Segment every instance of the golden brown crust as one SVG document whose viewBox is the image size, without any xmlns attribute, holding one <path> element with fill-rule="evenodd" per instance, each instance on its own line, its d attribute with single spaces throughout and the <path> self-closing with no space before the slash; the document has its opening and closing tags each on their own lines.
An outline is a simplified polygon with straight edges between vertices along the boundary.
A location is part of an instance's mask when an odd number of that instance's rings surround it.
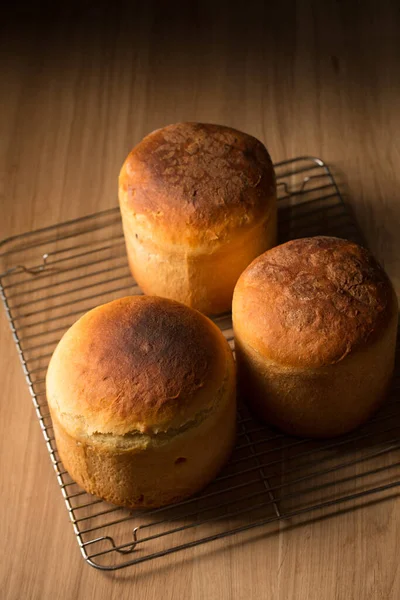
<svg viewBox="0 0 400 600">
<path fill-rule="evenodd" d="M 235 384 L 234 369 L 231 369 L 218 404 L 208 418 L 201 421 L 198 425 L 170 436 L 168 440 L 161 443 L 155 438 L 148 439 L 146 443 L 124 446 L 124 436 L 106 436 L 100 441 L 98 435 L 91 435 L 77 441 L 76 437 L 70 435 L 59 421 L 57 416 L 52 410 L 52 418 L 58 451 L 64 466 L 74 480 L 88 492 L 115 504 L 135 508 L 144 508 L 157 507 L 183 500 L 201 489 L 214 478 L 230 455 L 235 441 L 236 419 Z M 146 434 L 138 434 L 138 438 L 147 438 Z"/>
<path fill-rule="evenodd" d="M 135 214 L 142 215 L 153 224 L 163 229 L 165 238 L 174 243 L 191 240 L 194 245 L 201 240 L 218 240 L 230 231 L 244 227 L 251 227 L 269 213 L 269 205 L 275 202 L 276 189 L 274 172 L 270 157 L 265 147 L 256 138 L 228 127 L 210 124 L 194 123 L 178 123 L 153 132 L 144 138 L 130 153 L 121 170 L 119 181 L 120 201 Z"/>
<path fill-rule="evenodd" d="M 303 368 L 283 366 L 265 359 L 248 344 L 245 339 L 236 339 L 235 349 L 238 368 L 238 384 L 240 392 L 259 417 L 289 434 L 317 438 L 325 438 L 343 434 L 352 430 L 366 421 L 384 400 L 389 386 L 394 366 L 397 325 L 397 315 L 395 314 L 379 339 L 363 348 L 353 352 L 340 362 L 317 368 Z"/>
<path fill-rule="evenodd" d="M 47 374 L 47 388 L 48 402 L 66 427 L 70 422 L 70 430 L 75 433 L 80 429 L 85 435 L 98 432 L 122 435 L 136 431 L 154 433 L 180 427 L 212 409 L 227 373 L 232 357 L 227 343 L 216 326 L 203 315 L 179 303 L 167 299 L 137 296 L 117 300 L 91 310 L 74 324 L 62 338 L 52 357 Z"/>
<path fill-rule="evenodd" d="M 247 341 L 254 349 L 270 360 L 289 367 L 316 367 L 337 363 L 354 350 L 375 340 L 383 331 L 397 309 L 397 304 L 393 288 L 387 276 L 368 250 L 346 240 L 330 237 L 316 237 L 296 240 L 271 249 L 253 261 L 240 277 L 234 292 L 233 308 L 235 329 L 245 331 Z"/>
</svg>

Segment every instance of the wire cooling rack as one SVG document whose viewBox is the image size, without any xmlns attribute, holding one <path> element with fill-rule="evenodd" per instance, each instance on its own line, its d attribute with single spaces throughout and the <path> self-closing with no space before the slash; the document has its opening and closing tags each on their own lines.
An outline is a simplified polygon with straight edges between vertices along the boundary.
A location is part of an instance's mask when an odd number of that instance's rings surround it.
<svg viewBox="0 0 400 600">
<path fill-rule="evenodd" d="M 131 278 L 126 259 L 119 209 L 116 208 L 4 240 L 0 245 L 1 272 L 0 293 L 36 412 L 82 555 L 89 564 L 102 569 L 113 570 L 208 542 L 258 526 L 276 523 L 291 525 L 305 515 L 329 514 L 344 505 L 354 507 L 371 494 L 386 495 L 400 484 L 400 429 L 399 372 L 383 409 L 354 433 L 324 442 L 289 437 L 268 428 L 252 418 L 245 405 L 239 407 L 237 444 L 229 464 L 208 488 L 193 498 L 166 508 L 144 511 L 130 511 L 113 506 L 86 493 L 75 484 L 63 467 L 58 455 L 45 396 L 45 373 L 50 356 L 62 334 L 80 315 L 97 305 L 122 296 L 142 293 Z M 363 242 L 361 234 L 340 193 L 330 170 L 319 158 L 303 157 L 275 164 L 278 184 L 280 241 L 312 235 L 328 234 Z M 233 335 L 230 314 L 214 319 L 233 348 Z"/>
</svg>

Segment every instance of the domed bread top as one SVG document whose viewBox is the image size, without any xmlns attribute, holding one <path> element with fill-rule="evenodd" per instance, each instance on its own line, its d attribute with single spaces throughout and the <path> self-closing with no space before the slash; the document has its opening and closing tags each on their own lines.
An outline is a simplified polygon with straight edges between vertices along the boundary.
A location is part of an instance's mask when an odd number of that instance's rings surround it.
<svg viewBox="0 0 400 600">
<path fill-rule="evenodd" d="M 268 217 L 270 201 L 275 202 L 276 187 L 274 171 L 270 157 L 264 145 L 254 137 L 231 128 L 218 125 L 197 123 L 178 123 L 155 131 L 146 136 L 129 154 L 120 172 L 119 183 L 120 200 L 127 205 L 138 219 L 145 219 L 148 225 L 163 229 L 165 241 L 173 244 L 188 243 L 194 246 L 222 240 L 233 230 L 243 227 L 251 227 L 260 220 Z"/>
<path fill-rule="evenodd" d="M 139 432 L 148 434 L 171 431 L 203 418 L 211 411 L 223 390 L 228 372 L 232 373 L 233 358 L 229 346 L 216 325 L 200 313 L 177 302 L 160 298 L 136 296 L 119 299 L 91 310 L 82 317 L 64 334 L 51 359 L 46 378 L 47 396 L 51 408 L 55 409 L 59 420 L 72 435 L 97 433 L 126 435 Z"/>
<path fill-rule="evenodd" d="M 245 330 L 248 343 L 267 358 L 283 366 L 314 368 L 339 362 L 353 350 L 373 341 L 382 332 L 397 308 L 397 302 L 391 282 L 369 251 L 349 241 L 332 237 L 315 237 L 295 240 L 273 248 L 254 260 L 239 278 L 233 299 L 234 326 L 236 331 Z"/>
</svg>

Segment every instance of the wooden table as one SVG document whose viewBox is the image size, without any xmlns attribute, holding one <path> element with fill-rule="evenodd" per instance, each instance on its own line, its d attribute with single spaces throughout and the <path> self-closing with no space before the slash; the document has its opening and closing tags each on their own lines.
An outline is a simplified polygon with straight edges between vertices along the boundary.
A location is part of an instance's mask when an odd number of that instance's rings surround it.
<svg viewBox="0 0 400 600">
<path fill-rule="evenodd" d="M 254 134 L 265 142 L 275 161 L 303 154 L 320 156 L 332 165 L 374 252 L 385 266 L 400 294 L 400 203 L 398 190 L 400 163 L 400 47 L 398 39 L 400 15 L 396 2 L 364 3 L 308 2 L 277 2 L 273 10 L 247 2 L 237 10 L 228 2 L 187 3 L 179 9 L 171 3 L 142 2 L 130 7 L 84 3 L 85 9 L 61 8 L 56 16 L 18 7 L 7 17 L 1 39 L 1 201 L 0 238 L 114 206 L 117 200 L 117 175 L 127 153 L 147 132 L 174 121 L 194 120 L 224 123 Z M 0 455 L 1 503 L 0 540 L 1 597 L 8 600 L 57 598 L 219 599 L 265 598 L 287 600 L 387 600 L 400 598 L 400 574 L 398 563 L 400 528 L 400 501 L 394 497 L 330 518 L 322 518 L 267 536 L 262 529 L 112 574 L 92 570 L 81 558 L 37 422 L 6 319 L 0 315 L 1 381 Z"/>
</svg>

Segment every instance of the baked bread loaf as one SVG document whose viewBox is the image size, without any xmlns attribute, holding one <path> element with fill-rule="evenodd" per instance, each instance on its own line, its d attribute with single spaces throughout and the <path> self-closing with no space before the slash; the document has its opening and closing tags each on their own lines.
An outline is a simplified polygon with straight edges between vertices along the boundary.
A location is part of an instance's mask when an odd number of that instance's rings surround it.
<svg viewBox="0 0 400 600">
<path fill-rule="evenodd" d="M 233 318 L 239 386 L 257 414 L 267 422 L 290 434 L 318 438 L 335 436 L 349 431 L 364 422 L 383 401 L 393 371 L 398 314 L 397 298 L 388 277 L 367 250 L 351 242 L 331 237 L 315 237 L 292 241 L 272 249 L 256 259 L 242 274 L 236 286 L 233 301 Z"/>
<path fill-rule="evenodd" d="M 129 264 L 134 278 L 145 293 L 178 300 L 207 314 L 216 314 L 231 310 L 233 290 L 238 277 L 253 259 L 276 243 L 276 188 L 274 171 L 269 154 L 261 142 L 251 136 L 227 127 L 197 123 L 178 123 L 153 132 L 143 139 L 127 157 L 119 175 L 119 198 Z"/>
<path fill-rule="evenodd" d="M 64 466 L 75 481 L 87 491 L 112 503 L 133 508 L 162 506 L 186 498 L 202 488 L 213 479 L 228 458 L 234 444 L 236 415 L 235 398 L 235 365 L 230 347 L 220 331 L 207 317 L 179 303 L 167 299 L 137 296 L 119 299 L 91 310 L 82 317 L 64 334 L 51 359 L 46 378 L 47 395 L 59 454 Z"/>
</svg>

